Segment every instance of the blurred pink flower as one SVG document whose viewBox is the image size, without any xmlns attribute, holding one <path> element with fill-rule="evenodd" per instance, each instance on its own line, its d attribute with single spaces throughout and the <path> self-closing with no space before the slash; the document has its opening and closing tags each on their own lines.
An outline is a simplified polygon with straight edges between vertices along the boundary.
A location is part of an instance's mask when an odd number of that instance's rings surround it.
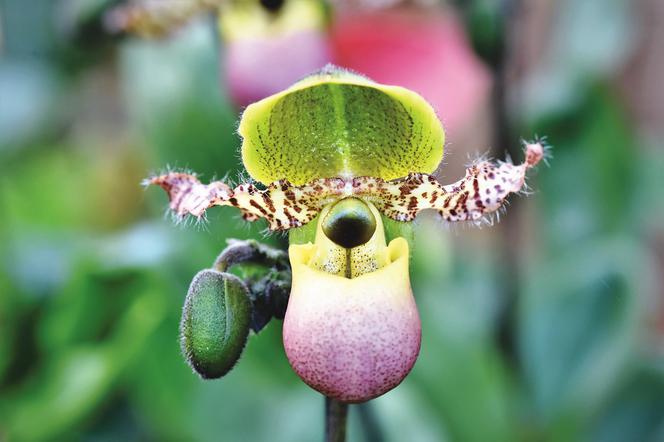
<svg viewBox="0 0 664 442">
<path fill-rule="evenodd" d="M 219 20 L 220 36 L 224 44 L 222 56 L 226 86 L 232 100 L 237 105 L 242 107 L 283 90 L 302 78 L 326 65 L 331 59 L 328 37 L 326 30 L 326 15 L 322 4 L 317 0 L 280 1 L 262 2 L 228 2 L 220 9 Z"/>
<path fill-rule="evenodd" d="M 319 69 L 331 61 L 330 53 L 326 36 L 321 30 L 303 30 L 285 35 L 279 35 L 272 38 L 259 37 L 238 39 L 227 44 L 224 64 L 227 86 L 231 98 L 235 104 L 242 107 L 285 89 L 308 74 Z"/>
</svg>

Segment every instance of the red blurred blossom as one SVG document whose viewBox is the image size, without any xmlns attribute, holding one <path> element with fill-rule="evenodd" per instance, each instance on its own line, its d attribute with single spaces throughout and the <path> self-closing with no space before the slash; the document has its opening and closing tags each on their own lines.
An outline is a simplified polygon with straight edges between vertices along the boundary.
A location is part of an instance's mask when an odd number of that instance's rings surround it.
<svg viewBox="0 0 664 442">
<path fill-rule="evenodd" d="M 331 41 L 334 63 L 363 74 L 380 83 L 404 86 L 421 94 L 432 104 L 441 118 L 448 133 L 455 135 L 470 123 L 473 117 L 488 99 L 491 81 L 490 73 L 473 52 L 466 37 L 463 27 L 455 15 L 439 9 L 403 7 L 394 9 L 361 13 L 342 13 L 337 16 L 331 30 Z"/>
</svg>

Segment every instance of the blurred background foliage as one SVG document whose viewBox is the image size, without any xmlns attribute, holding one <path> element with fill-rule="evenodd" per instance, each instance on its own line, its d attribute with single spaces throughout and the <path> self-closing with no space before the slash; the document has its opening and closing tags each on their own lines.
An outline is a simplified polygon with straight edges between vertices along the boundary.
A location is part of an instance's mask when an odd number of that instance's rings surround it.
<svg viewBox="0 0 664 442">
<path fill-rule="evenodd" d="M 490 228 L 449 228 L 426 216 L 418 221 L 412 276 L 423 325 L 422 353 L 412 373 L 401 386 L 367 406 L 351 408 L 349 440 L 478 441 L 651 441 L 664 440 L 664 91 L 664 4 L 656 0 L 475 0 L 463 1 L 335 0 L 326 5 L 307 0 L 264 1 L 240 0 L 222 7 L 221 33 L 212 14 L 200 14 L 163 39 L 143 40 L 108 32 L 107 11 L 118 2 L 107 0 L 0 0 L 0 440 L 114 441 L 119 440 L 321 440 L 323 422 L 321 396 L 303 384 L 290 369 L 283 351 L 278 320 L 251 338 L 238 367 L 222 380 L 203 382 L 193 374 L 179 354 L 178 323 L 188 283 L 198 270 L 210 266 L 228 238 L 255 238 L 284 247 L 285 237 L 263 235 L 263 225 L 246 225 L 227 208 L 212 210 L 207 224 L 176 226 L 163 215 L 165 195 L 139 187 L 142 177 L 167 167 L 190 168 L 206 178 L 242 176 L 235 130 L 241 108 L 250 101 L 280 89 L 329 61 L 354 69 L 382 82 L 401 84 L 422 93 L 436 108 L 448 131 L 445 163 L 439 174 L 446 182 L 459 178 L 468 159 L 491 150 L 492 155 L 520 157 L 518 138 L 544 134 L 555 147 L 551 167 L 541 167 L 530 181 L 534 196 L 514 199 L 500 223 Z"/>
</svg>

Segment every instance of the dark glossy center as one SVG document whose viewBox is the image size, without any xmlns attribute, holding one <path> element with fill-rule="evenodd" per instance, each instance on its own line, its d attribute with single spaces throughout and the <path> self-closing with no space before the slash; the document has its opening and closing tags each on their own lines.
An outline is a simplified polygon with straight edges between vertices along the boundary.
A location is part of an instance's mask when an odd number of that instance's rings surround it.
<svg viewBox="0 0 664 442">
<path fill-rule="evenodd" d="M 365 202 L 355 198 L 346 198 L 336 203 L 330 210 L 323 221 L 322 230 L 328 238 L 339 246 L 350 249 L 364 244 L 370 240 L 376 229 L 376 220 L 370 209 Z"/>
<path fill-rule="evenodd" d="M 261 5 L 266 9 L 271 12 L 276 12 L 281 9 L 285 1 L 286 0 L 260 0 Z"/>
</svg>

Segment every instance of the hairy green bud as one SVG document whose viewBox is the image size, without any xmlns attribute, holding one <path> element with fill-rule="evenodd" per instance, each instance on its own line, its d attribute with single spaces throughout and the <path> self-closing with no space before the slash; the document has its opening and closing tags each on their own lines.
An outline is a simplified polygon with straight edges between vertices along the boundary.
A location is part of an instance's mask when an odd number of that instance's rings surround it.
<svg viewBox="0 0 664 442">
<path fill-rule="evenodd" d="M 192 281 L 185 301 L 180 329 L 182 351 L 189 365 L 204 379 L 220 378 L 230 371 L 239 359 L 247 340 L 251 317 L 251 304 L 247 288 L 241 280 L 232 274 L 207 269 L 199 272 Z"/>
</svg>

